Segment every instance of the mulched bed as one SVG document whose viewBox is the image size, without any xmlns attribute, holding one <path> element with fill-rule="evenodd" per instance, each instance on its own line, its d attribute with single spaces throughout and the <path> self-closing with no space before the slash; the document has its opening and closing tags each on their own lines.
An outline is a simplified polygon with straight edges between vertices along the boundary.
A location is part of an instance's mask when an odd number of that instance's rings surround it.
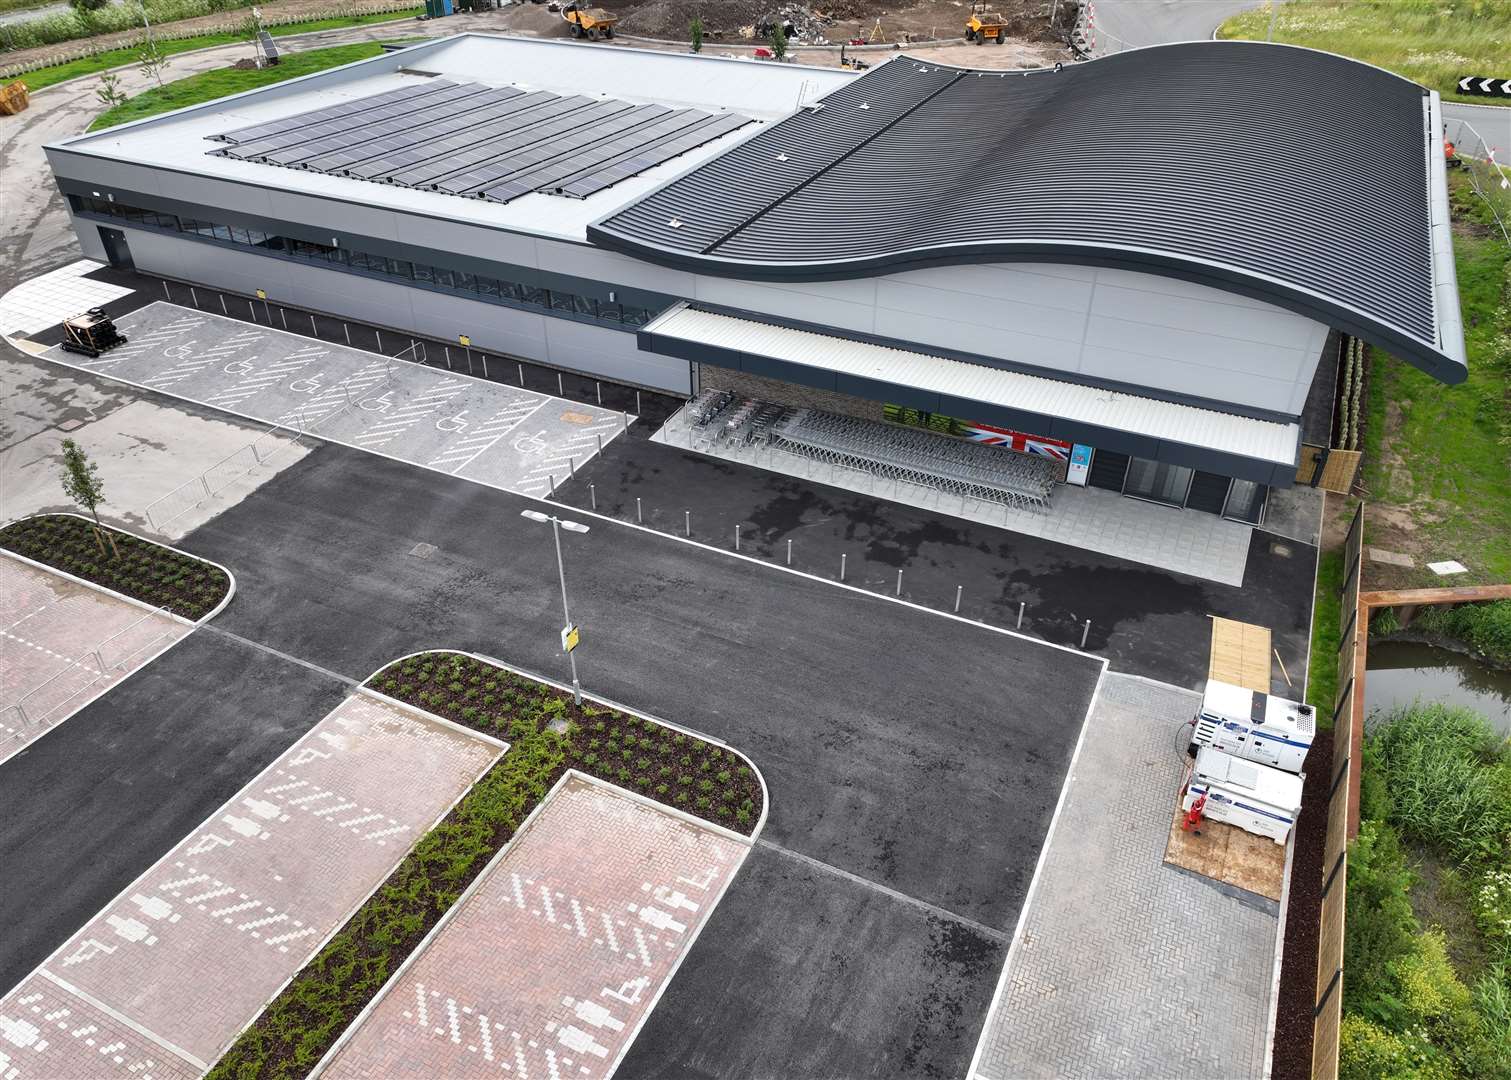
<svg viewBox="0 0 1511 1080">
<path fill-rule="evenodd" d="M 1309 752 L 1302 799 L 1303 808 L 1296 826 L 1296 831 L 1273 1050 L 1272 1080 L 1307 1080 L 1311 1078 L 1320 911 L 1324 871 L 1323 860 L 1327 823 L 1327 796 L 1332 774 L 1332 737 L 1317 739 Z M 1340 879 L 1333 887 L 1344 887 Z"/>
<path fill-rule="evenodd" d="M 751 767 L 734 752 L 652 722 L 591 705 L 574 706 L 570 694 L 465 655 L 437 651 L 397 661 L 370 679 L 369 688 L 510 743 L 510 749 L 466 794 L 439 825 L 427 833 L 351 919 L 266 1008 L 207 1074 L 210 1080 L 298 1080 L 307 1074 L 507 841 L 570 766 L 749 834 L 761 812 L 761 787 Z"/>
<path fill-rule="evenodd" d="M 105 526 L 103 530 L 115 540 L 114 551 L 106 539 L 102 556 L 93 522 L 67 515 L 47 515 L 20 520 L 0 530 L 0 546 L 37 561 L 156 607 L 163 607 L 190 620 L 198 620 L 214 609 L 228 593 L 231 583 L 225 572 L 209 563 Z"/>
<path fill-rule="evenodd" d="M 368 681 L 369 688 L 458 723 L 509 741 L 509 718 L 526 698 L 540 698 L 552 721 L 569 723 L 566 744 L 568 765 L 704 819 L 748 835 L 761 814 L 762 791 L 753 771 L 737 753 L 661 725 L 585 702 L 581 709 L 573 704 L 571 694 L 538 684 L 479 660 L 455 653 L 433 653 L 392 663 Z"/>
</svg>

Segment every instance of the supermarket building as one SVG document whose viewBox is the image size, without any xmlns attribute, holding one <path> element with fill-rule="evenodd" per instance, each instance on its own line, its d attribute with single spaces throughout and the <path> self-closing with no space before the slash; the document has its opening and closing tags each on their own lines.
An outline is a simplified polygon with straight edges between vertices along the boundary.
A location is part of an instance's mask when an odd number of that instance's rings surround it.
<svg viewBox="0 0 1511 1080">
<path fill-rule="evenodd" d="M 86 255 L 118 266 L 443 339 L 469 338 L 474 347 L 685 397 L 710 388 L 857 417 L 910 423 L 1063 461 L 1057 478 L 1257 524 L 1269 489 L 1295 483 L 1309 395 L 1334 361 L 1339 333 L 1363 339 L 1452 384 L 1466 378 L 1436 95 L 1379 69 L 1313 50 L 1227 41 L 1155 47 L 1061 69 L 981 73 L 897 57 L 865 73 L 576 44 L 466 34 L 48 146 L 47 155 Z"/>
</svg>

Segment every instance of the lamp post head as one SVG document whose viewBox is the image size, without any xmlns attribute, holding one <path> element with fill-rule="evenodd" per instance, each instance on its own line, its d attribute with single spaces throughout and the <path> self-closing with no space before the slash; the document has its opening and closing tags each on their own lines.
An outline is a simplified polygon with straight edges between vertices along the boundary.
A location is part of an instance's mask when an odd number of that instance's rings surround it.
<svg viewBox="0 0 1511 1080">
<path fill-rule="evenodd" d="M 590 527 L 582 523 L 562 520 L 560 524 L 562 528 L 570 532 L 579 533 L 586 533 L 590 531 Z"/>
<path fill-rule="evenodd" d="M 521 516 L 538 523 L 546 523 L 551 519 L 548 515 L 538 511 L 528 510 L 521 511 Z"/>
</svg>

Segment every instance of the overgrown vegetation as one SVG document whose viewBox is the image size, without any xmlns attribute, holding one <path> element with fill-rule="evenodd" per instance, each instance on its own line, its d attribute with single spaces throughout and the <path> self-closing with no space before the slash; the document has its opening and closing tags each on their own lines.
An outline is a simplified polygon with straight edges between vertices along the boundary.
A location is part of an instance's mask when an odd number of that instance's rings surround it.
<svg viewBox="0 0 1511 1080">
<path fill-rule="evenodd" d="M 1361 404 L 1364 396 L 1366 344 L 1361 340 L 1353 337 L 1347 338 L 1341 366 L 1342 383 L 1339 395 L 1336 449 L 1352 451 L 1358 450 Z"/>
<path fill-rule="evenodd" d="M 1471 710 L 1441 705 L 1418 705 L 1385 718 L 1366 740 L 1361 795 L 1361 828 L 1349 854 L 1340 1076 L 1346 1080 L 1376 1080 L 1381 1077 L 1502 1078 L 1511 1070 L 1511 743 L 1498 737 L 1485 718 Z"/>
<path fill-rule="evenodd" d="M 1218 32 L 1219 37 L 1266 40 L 1273 22 L 1275 41 L 1322 49 L 1381 66 L 1440 92 L 1445 99 L 1494 104 L 1495 98 L 1459 94 L 1456 80 L 1465 75 L 1502 76 L 1505 58 L 1511 54 L 1511 6 L 1503 0 L 1288 0 L 1272 13 L 1269 4 L 1226 21 Z"/>
<path fill-rule="evenodd" d="M 1479 654 L 1501 665 L 1511 665 L 1511 599 L 1489 602 L 1471 603 L 1454 606 L 1433 606 L 1419 609 L 1411 625 L 1411 629 L 1424 631 L 1461 642 Z"/>
<path fill-rule="evenodd" d="M 196 620 L 209 613 L 224 597 L 231 586 L 225 572 L 207 562 L 72 515 L 47 515 L 19 520 L 0 530 L 0 545 L 17 553 L 154 606 L 164 606 L 178 615 Z M 105 533 L 106 545 L 96 533 Z"/>
<path fill-rule="evenodd" d="M 113 126 L 249 90 L 378 55 L 382 52 L 382 46 L 374 41 L 290 54 L 276 66 L 258 69 L 222 69 L 191 76 L 139 94 L 101 114 L 90 127 L 91 131 Z"/>
<path fill-rule="evenodd" d="M 1339 613 L 1344 570 L 1342 549 L 1322 551 L 1319 557 L 1308 668 L 1306 701 L 1316 709 L 1319 730 L 1330 730 L 1337 691 L 1337 674 L 1341 629 Z"/>
<path fill-rule="evenodd" d="M 80 4 L 67 12 L 44 16 L 0 27 L 0 52 L 36 47 L 108 33 L 130 30 L 142 26 L 142 14 L 137 2 L 106 5 L 94 11 Z M 153 26 L 252 6 L 252 0 L 146 0 L 145 6 L 148 17 Z"/>
<path fill-rule="evenodd" d="M 575 767 L 750 832 L 761 811 L 759 780 L 739 755 L 665 726 L 589 705 L 575 707 L 570 695 L 474 658 L 454 653 L 429 653 L 396 662 L 373 677 L 370 687 L 511 743 L 508 753 L 470 790 L 441 824 L 423 837 L 392 875 L 233 1045 L 208 1074 L 210 1080 L 297 1080 L 305 1075 L 508 839 L 568 767 Z M 674 781 L 661 792 L 658 761 L 673 767 Z"/>
<path fill-rule="evenodd" d="M 1451 388 L 1405 363 L 1375 351 L 1369 381 L 1363 481 L 1370 506 L 1371 543 L 1416 555 L 1419 561 L 1457 559 L 1470 568 L 1471 576 L 1454 583 L 1511 581 L 1511 498 L 1507 498 L 1507 478 L 1511 473 L 1511 250 L 1489 224 L 1489 210 L 1460 176 L 1449 183 L 1454 210 L 1456 267 L 1468 357 L 1468 380 Z M 1421 567 L 1390 585 L 1438 585 L 1442 582 Z"/>
<path fill-rule="evenodd" d="M 141 49 L 139 44 L 106 51 L 26 73 L 21 79 L 34 91 L 74 78 L 137 62 Z M 415 10 L 389 13 L 320 19 L 265 27 L 275 37 L 413 18 Z M 163 56 L 221 45 L 229 45 L 250 39 L 243 27 L 236 30 L 175 39 L 157 38 L 157 48 Z"/>
</svg>

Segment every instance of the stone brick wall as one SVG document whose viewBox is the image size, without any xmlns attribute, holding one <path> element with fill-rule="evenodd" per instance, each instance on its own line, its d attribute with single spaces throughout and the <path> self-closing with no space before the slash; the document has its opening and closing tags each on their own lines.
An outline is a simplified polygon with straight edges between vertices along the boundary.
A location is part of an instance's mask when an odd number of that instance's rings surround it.
<svg viewBox="0 0 1511 1080">
<path fill-rule="evenodd" d="M 767 378 L 701 363 L 698 367 L 700 388 L 726 390 L 737 394 L 799 407 L 807 407 L 877 421 L 883 421 L 883 403 L 871 400 Z"/>
</svg>

